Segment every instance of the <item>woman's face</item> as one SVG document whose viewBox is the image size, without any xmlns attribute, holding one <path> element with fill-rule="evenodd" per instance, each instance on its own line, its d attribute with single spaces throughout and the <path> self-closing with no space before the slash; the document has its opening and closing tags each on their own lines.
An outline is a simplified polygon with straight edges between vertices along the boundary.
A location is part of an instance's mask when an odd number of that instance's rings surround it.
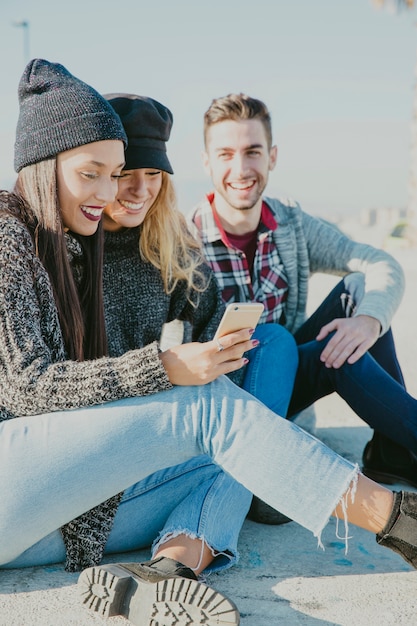
<svg viewBox="0 0 417 626">
<path fill-rule="evenodd" d="M 105 140 L 84 145 L 61 153 L 57 155 L 57 175 L 58 197 L 64 228 L 78 234 L 89 236 L 95 234 L 105 206 L 115 199 L 117 191 L 117 181 L 124 164 L 124 149 L 123 142 L 118 140 Z"/>
<path fill-rule="evenodd" d="M 115 231 L 125 228 L 131 228 L 140 225 L 144 220 L 148 212 L 157 198 L 162 186 L 162 171 L 151 168 L 140 168 L 142 169 L 128 170 L 123 171 L 121 176 L 118 180 L 118 188 L 116 200 L 106 207 L 103 219 L 104 230 Z"/>
</svg>

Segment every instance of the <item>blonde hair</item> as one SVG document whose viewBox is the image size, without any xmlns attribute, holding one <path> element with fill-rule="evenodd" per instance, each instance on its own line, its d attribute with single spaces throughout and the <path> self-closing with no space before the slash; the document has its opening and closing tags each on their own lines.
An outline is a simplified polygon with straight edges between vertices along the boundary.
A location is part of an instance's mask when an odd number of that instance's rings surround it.
<svg viewBox="0 0 417 626">
<path fill-rule="evenodd" d="M 186 281 L 189 301 L 195 305 L 190 298 L 190 291 L 203 292 L 206 287 L 206 280 L 199 267 L 204 261 L 200 245 L 194 238 L 188 230 L 185 218 L 178 208 L 175 188 L 170 176 L 167 172 L 162 171 L 162 186 L 157 198 L 143 222 L 139 245 L 141 256 L 155 266 L 161 273 L 166 294 L 172 293 L 180 281 Z"/>
</svg>

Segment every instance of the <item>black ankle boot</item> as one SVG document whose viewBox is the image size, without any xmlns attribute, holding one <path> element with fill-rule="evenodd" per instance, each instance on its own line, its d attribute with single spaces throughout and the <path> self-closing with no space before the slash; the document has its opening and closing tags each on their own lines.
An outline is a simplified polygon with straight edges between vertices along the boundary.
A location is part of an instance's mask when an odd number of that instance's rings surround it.
<svg viewBox="0 0 417 626">
<path fill-rule="evenodd" d="M 417 488 L 417 461 L 414 455 L 407 449 L 394 442 L 378 432 L 375 432 L 372 439 L 367 443 L 363 453 L 362 462 L 363 462 L 362 473 L 376 482 L 387 484 L 403 483 Z"/>
<path fill-rule="evenodd" d="M 255 496 L 253 496 L 251 507 L 246 517 L 250 520 L 259 523 L 271 525 L 280 525 L 288 523 L 292 521 L 291 519 L 278 511 Z"/>
<path fill-rule="evenodd" d="M 167 557 L 158 557 L 152 560 L 140 563 L 131 563 L 127 565 L 128 569 L 141 577 L 141 579 L 154 583 L 159 581 L 178 577 L 187 578 L 193 580 L 197 580 L 197 577 L 193 571 L 181 563 Z"/>
<path fill-rule="evenodd" d="M 376 540 L 379 544 L 391 549 L 399 554 L 412 566 L 417 570 L 417 493 L 405 492 L 394 492 L 394 504 L 390 518 L 384 529 L 376 535 Z"/>
<path fill-rule="evenodd" d="M 163 557 L 142 563 L 128 563 L 104 564 L 86 569 L 80 574 L 78 585 L 83 604 L 89 609 L 98 613 L 105 618 L 118 615 L 123 616 L 136 626 L 188 626 L 192 624 L 203 624 L 209 626 L 238 626 L 240 622 L 239 612 L 233 602 L 218 591 L 198 581 L 193 571 L 175 560 Z"/>
</svg>

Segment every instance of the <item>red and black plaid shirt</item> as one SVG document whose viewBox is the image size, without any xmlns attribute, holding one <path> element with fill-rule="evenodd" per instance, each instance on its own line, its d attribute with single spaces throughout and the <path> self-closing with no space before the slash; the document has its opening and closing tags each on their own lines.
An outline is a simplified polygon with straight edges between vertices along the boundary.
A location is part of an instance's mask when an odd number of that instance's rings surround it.
<svg viewBox="0 0 417 626">
<path fill-rule="evenodd" d="M 194 225 L 198 231 L 203 247 L 205 257 L 212 269 L 220 286 L 223 300 L 227 304 L 233 302 L 263 302 L 265 309 L 261 319 L 261 323 L 272 322 L 285 323 L 285 303 L 288 293 L 288 282 L 280 256 L 273 237 L 273 232 L 279 227 L 268 205 L 263 201 L 260 221 L 257 234 L 257 247 L 254 260 L 252 277 L 245 254 L 230 243 L 212 204 L 215 194 L 207 194 L 207 201 L 199 206 L 193 218 Z"/>
</svg>

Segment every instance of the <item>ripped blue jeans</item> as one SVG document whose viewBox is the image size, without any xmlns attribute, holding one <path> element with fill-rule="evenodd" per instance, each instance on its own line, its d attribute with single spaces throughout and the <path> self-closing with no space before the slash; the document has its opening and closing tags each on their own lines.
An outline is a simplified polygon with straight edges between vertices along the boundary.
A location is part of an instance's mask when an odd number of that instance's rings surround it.
<svg viewBox="0 0 417 626">
<path fill-rule="evenodd" d="M 237 546 L 239 534 L 251 502 L 252 494 L 227 474 L 206 455 L 200 455 L 182 464 L 156 472 L 125 490 L 115 520 L 106 548 L 106 553 L 124 552 L 152 546 L 153 555 L 163 541 L 180 534 L 200 539 L 214 551 L 216 557 L 204 573 L 215 571 L 234 565 L 239 558 Z M 266 329 L 263 325 L 257 328 L 254 335 L 260 342 L 258 348 L 247 353 L 250 361 L 246 369 L 243 387 L 281 416 L 286 414 L 293 387 L 298 360 L 297 348 L 292 335 L 281 326 L 275 325 Z M 65 561 L 65 547 L 59 530 L 55 530 L 15 559 L 8 567 L 22 567 Z"/>
<path fill-rule="evenodd" d="M 211 487 L 222 489 L 229 479 L 233 478 L 233 499 L 227 491 L 222 492 L 222 500 L 232 511 L 234 518 L 228 519 L 226 509 L 210 507 L 211 515 L 202 515 L 195 509 L 193 526 L 185 527 L 190 532 L 199 532 L 211 547 L 227 553 L 232 549 L 249 504 L 250 495 L 244 493 L 246 489 L 309 530 L 319 537 L 330 516 L 357 476 L 358 469 L 315 438 L 287 420 L 281 419 L 252 396 L 232 383 L 227 377 L 222 376 L 212 383 L 203 386 L 180 387 L 143 397 L 131 398 L 86 408 L 13 419 L 0 423 L 0 565 L 9 567 L 61 561 L 64 557 L 58 529 L 67 522 L 121 491 L 126 491 L 107 548 L 117 551 L 142 546 L 142 536 L 146 544 L 161 538 L 161 532 L 182 530 L 184 522 L 175 517 L 175 503 L 167 505 L 159 488 L 153 489 L 152 483 L 165 467 L 179 466 L 200 455 L 207 455 L 213 463 L 224 471 L 224 479 L 211 469 L 203 468 L 201 474 Z M 197 469 L 187 491 L 178 492 L 181 503 L 198 487 Z M 169 479 L 162 481 L 170 497 L 178 487 Z M 166 511 L 152 528 L 150 519 L 157 516 L 160 509 Z M 149 499 L 145 510 L 141 511 L 140 503 L 144 493 Z M 209 537 L 210 526 L 215 527 L 216 537 Z M 198 520 L 207 526 L 197 527 Z M 187 515 L 193 510 L 187 505 Z"/>
<path fill-rule="evenodd" d="M 230 567 L 238 561 L 237 543 L 240 531 L 252 498 L 251 493 L 224 472 L 205 455 L 201 455 L 181 464 L 156 472 L 125 490 L 106 547 L 105 554 L 131 551 L 151 547 L 154 555 L 161 543 L 181 534 L 200 539 L 213 550 L 217 556 L 204 573 L 208 573 Z M 17 568 L 61 562 L 65 561 L 65 549 L 60 530 L 55 530 L 6 566 Z"/>
</svg>

